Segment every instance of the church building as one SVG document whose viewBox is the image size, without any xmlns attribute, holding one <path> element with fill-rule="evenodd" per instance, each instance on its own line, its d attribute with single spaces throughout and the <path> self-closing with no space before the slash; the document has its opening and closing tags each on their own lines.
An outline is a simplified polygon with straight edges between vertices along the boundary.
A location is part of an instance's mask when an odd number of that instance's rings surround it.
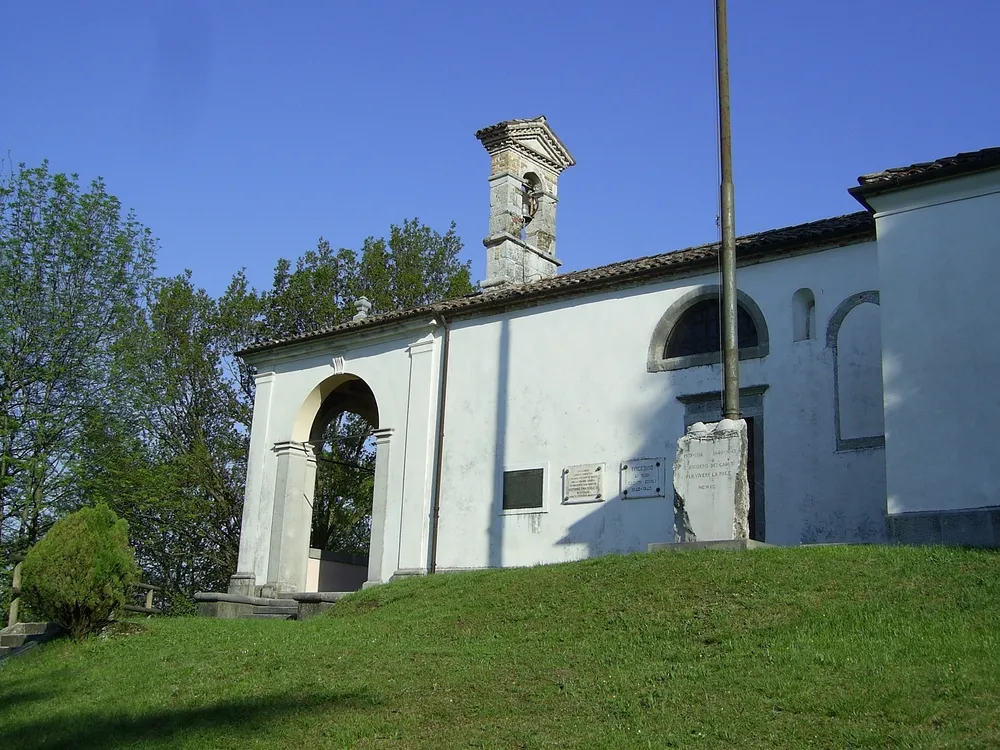
<svg viewBox="0 0 1000 750">
<path fill-rule="evenodd" d="M 498 123 L 476 133 L 490 158 L 487 277 L 475 294 L 409 310 L 361 312 L 350 322 L 251 347 L 239 354 L 256 369 L 256 392 L 238 569 L 229 593 L 262 596 L 325 589 L 309 549 L 316 461 L 312 445 L 332 418 L 345 411 L 358 413 L 377 427 L 370 556 L 356 585 L 436 572 L 543 564 L 646 550 L 649 544 L 699 539 L 679 524 L 672 482 L 677 441 L 690 425 L 722 417 L 717 243 L 561 274 L 557 245 L 558 182 L 575 160 L 544 117 Z M 997 545 L 1000 540 L 1000 452 L 988 426 L 1000 422 L 1000 398 L 988 388 L 1000 369 L 1000 296 L 990 284 L 1000 277 L 1000 147 L 863 176 L 850 191 L 863 208 L 855 213 L 737 238 L 740 410 L 747 424 L 750 538 L 778 546 L 823 543 L 939 543 Z"/>
</svg>

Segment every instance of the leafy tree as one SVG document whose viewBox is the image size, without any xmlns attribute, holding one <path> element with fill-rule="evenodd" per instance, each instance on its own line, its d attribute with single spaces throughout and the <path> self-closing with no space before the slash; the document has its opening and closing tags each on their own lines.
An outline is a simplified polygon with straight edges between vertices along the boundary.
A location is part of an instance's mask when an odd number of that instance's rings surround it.
<svg viewBox="0 0 1000 750">
<path fill-rule="evenodd" d="M 169 608 L 174 611 L 188 609 L 193 591 L 223 589 L 236 564 L 248 441 L 248 407 L 242 399 L 241 383 L 226 369 L 233 332 L 246 322 L 239 316 L 254 311 L 246 305 L 233 310 L 193 286 L 189 272 L 177 277 L 157 280 L 144 314 L 128 337 L 129 351 L 122 359 L 131 409 L 125 414 L 93 414 L 88 423 L 79 483 L 91 500 L 106 502 L 130 522 L 138 559 L 153 583 L 164 587 Z"/>
<path fill-rule="evenodd" d="M 115 364 L 122 340 L 137 314 L 139 300 L 152 272 L 156 241 L 131 213 L 123 213 L 120 203 L 99 179 L 82 189 L 76 175 L 52 173 L 45 162 L 31 169 L 22 164 L 0 179 L 0 550 L 25 549 L 39 539 L 47 525 L 76 505 L 77 495 L 72 480 L 82 425 L 93 410 L 113 410 L 119 386 Z"/>
<path fill-rule="evenodd" d="M 459 260 L 462 244 L 453 222 L 443 236 L 415 219 L 404 220 L 403 226 L 391 225 L 389 239 L 369 237 L 364 242 L 353 292 L 367 297 L 373 304 L 373 313 L 409 308 L 465 295 L 473 292 L 468 265 Z"/>
<path fill-rule="evenodd" d="M 328 424 L 317 452 L 317 474 L 313 505 L 313 519 L 310 544 L 314 548 L 343 552 L 361 556 L 367 555 L 369 549 L 374 481 L 375 456 L 371 444 L 372 426 L 360 415 L 344 413 Z"/>
</svg>

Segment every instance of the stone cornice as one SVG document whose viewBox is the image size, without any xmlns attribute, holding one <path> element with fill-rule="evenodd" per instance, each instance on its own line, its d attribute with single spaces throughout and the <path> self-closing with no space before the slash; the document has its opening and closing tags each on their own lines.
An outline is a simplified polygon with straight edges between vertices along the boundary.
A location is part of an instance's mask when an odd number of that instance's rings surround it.
<svg viewBox="0 0 1000 750">
<path fill-rule="evenodd" d="M 555 256 L 544 251 L 507 232 L 502 232 L 483 239 L 484 246 L 488 249 L 504 243 L 505 242 L 510 242 L 554 264 L 558 267 L 562 265 L 562 261 Z"/>
<path fill-rule="evenodd" d="M 549 167 L 558 174 L 576 163 L 566 147 L 549 126 L 544 116 L 531 119 L 505 121 L 477 131 L 475 135 L 491 155 L 505 149 L 512 149 Z"/>
<path fill-rule="evenodd" d="M 260 369 L 267 367 L 271 368 L 282 362 L 302 359 L 309 356 L 320 356 L 329 354 L 335 349 L 338 354 L 351 349 L 397 339 L 410 339 L 405 342 L 409 344 L 414 332 L 423 332 L 437 328 L 439 324 L 437 316 L 429 315 L 398 321 L 395 325 L 373 328 L 362 328 L 345 335 L 338 335 L 335 347 L 331 347 L 322 336 L 286 343 L 279 349 L 272 349 L 273 343 L 257 351 L 250 349 L 236 353 L 247 363 Z"/>
</svg>

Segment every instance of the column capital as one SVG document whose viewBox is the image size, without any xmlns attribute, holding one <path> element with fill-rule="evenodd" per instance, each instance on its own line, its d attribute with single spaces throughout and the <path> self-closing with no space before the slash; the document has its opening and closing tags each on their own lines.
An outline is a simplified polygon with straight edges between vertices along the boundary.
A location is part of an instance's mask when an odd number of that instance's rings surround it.
<svg viewBox="0 0 1000 750">
<path fill-rule="evenodd" d="M 379 428 L 381 429 L 376 429 L 373 433 L 377 443 L 384 443 L 388 442 L 395 428 Z"/>
<path fill-rule="evenodd" d="M 279 441 L 274 443 L 272 449 L 278 456 L 293 455 L 301 455 L 306 456 L 313 452 L 309 443 L 294 441 Z"/>
<path fill-rule="evenodd" d="M 407 349 L 411 357 L 419 354 L 432 352 L 435 342 L 434 338 L 430 335 L 428 335 L 408 345 Z"/>
<path fill-rule="evenodd" d="M 274 379 L 276 372 L 272 369 L 265 369 L 263 370 L 258 370 L 254 375 L 254 382 L 257 387 L 270 383 Z"/>
</svg>

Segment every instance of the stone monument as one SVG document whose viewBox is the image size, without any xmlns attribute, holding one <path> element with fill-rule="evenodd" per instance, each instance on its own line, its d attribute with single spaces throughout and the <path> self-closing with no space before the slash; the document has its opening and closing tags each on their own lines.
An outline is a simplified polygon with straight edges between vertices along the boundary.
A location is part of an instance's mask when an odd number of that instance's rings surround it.
<svg viewBox="0 0 1000 750">
<path fill-rule="evenodd" d="M 717 423 L 707 424 L 699 422 L 689 427 L 686 434 L 679 439 L 674 469 L 674 503 L 675 509 L 674 542 L 700 542 L 749 539 L 749 488 L 747 476 L 747 426 L 744 420 L 724 419 Z"/>
</svg>

